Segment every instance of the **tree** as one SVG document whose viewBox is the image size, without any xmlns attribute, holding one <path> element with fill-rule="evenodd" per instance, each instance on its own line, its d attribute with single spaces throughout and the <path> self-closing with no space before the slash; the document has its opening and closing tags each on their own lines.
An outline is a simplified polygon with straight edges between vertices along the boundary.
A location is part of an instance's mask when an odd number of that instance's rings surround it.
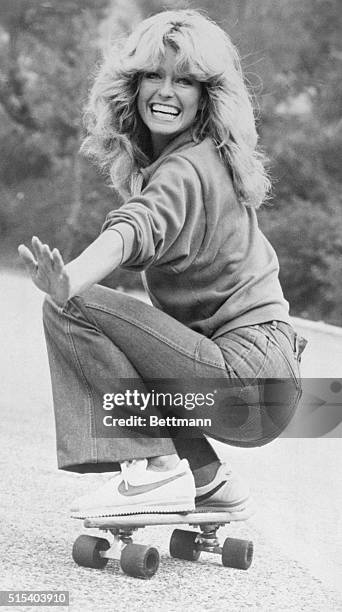
<svg viewBox="0 0 342 612">
<path fill-rule="evenodd" d="M 100 0 L 95 9 L 92 1 L 61 0 L 57 3 L 40 0 L 15 0 L 10 2 L 6 0 L 1 7 L 0 22 L 4 32 L 1 42 L 3 59 L 0 66 L 0 103 L 15 127 L 18 141 L 24 140 L 26 147 L 30 139 L 34 139 L 33 155 L 38 156 L 39 144 L 49 152 L 52 159 L 68 157 L 73 178 L 70 211 L 64 227 L 65 257 L 70 255 L 72 244 L 71 238 L 75 230 L 82 203 L 81 187 L 82 163 L 78 153 L 81 133 L 81 111 L 87 92 L 89 74 L 94 65 L 98 52 L 96 37 L 98 19 L 103 16 L 107 2 Z M 22 130 L 26 131 L 26 137 L 22 138 Z"/>
<path fill-rule="evenodd" d="M 36 100 L 32 100 L 32 85 L 40 84 L 38 78 L 47 75 L 40 71 L 44 66 L 42 60 L 47 60 L 49 68 L 55 73 L 63 68 L 74 73 L 71 77 L 75 77 L 86 62 L 90 54 L 89 44 L 89 35 L 94 27 L 94 7 L 92 1 L 62 0 L 57 3 L 40 0 L 3 0 L 1 4 L 0 23 L 4 31 L 2 38 L 2 54 L 3 60 L 0 67 L 0 102 L 10 118 L 27 129 L 37 130 L 47 130 L 50 126 L 47 120 L 40 121 L 34 108 Z M 74 135 L 77 131 L 74 120 L 62 113 L 57 113 L 58 120 L 56 122 L 59 126 L 61 134 Z M 101 15 L 107 3 L 101 0 L 97 4 L 96 15 Z M 59 63 L 54 68 L 51 56 Z M 82 49 L 82 57 L 80 53 L 80 45 Z"/>
</svg>

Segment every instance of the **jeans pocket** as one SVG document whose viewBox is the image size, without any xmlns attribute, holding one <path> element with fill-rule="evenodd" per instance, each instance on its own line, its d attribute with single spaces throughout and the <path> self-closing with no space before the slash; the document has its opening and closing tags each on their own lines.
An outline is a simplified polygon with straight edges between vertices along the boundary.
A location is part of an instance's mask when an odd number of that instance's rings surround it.
<svg viewBox="0 0 342 612">
<path fill-rule="evenodd" d="M 250 384 L 260 376 L 260 372 L 263 371 L 267 357 L 268 345 L 268 338 L 261 331 L 258 325 L 238 328 L 219 338 L 215 341 L 221 349 L 224 359 L 229 377 L 240 381 L 241 385 Z"/>
</svg>

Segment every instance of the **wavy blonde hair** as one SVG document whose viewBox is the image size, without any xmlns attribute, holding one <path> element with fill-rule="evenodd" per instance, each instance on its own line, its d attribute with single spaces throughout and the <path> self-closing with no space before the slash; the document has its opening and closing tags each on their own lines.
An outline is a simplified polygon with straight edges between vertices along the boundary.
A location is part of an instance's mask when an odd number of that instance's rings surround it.
<svg viewBox="0 0 342 612">
<path fill-rule="evenodd" d="M 223 160 L 232 173 L 234 188 L 239 199 L 248 206 L 259 207 L 268 192 L 270 185 L 264 166 L 263 156 L 257 149 L 257 135 L 252 105 L 244 80 L 238 52 L 228 36 L 218 25 L 197 11 L 184 9 L 161 12 L 141 22 L 127 38 L 109 47 L 93 84 L 84 116 L 87 133 L 81 150 L 97 161 L 110 175 L 114 186 L 123 192 L 129 191 L 129 180 L 135 172 L 151 163 L 151 144 L 149 131 L 142 121 L 137 109 L 137 97 L 143 72 L 157 69 L 168 45 L 176 51 L 176 69 L 202 83 L 203 90 L 201 107 L 192 129 L 194 139 L 199 142 L 208 136 L 212 138 Z"/>
</svg>

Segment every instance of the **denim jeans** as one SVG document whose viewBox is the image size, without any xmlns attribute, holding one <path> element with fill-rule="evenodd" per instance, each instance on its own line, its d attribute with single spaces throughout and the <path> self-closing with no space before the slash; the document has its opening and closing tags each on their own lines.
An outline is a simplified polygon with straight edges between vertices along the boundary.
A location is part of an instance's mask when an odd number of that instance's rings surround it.
<svg viewBox="0 0 342 612">
<path fill-rule="evenodd" d="M 120 461 L 177 453 L 182 457 L 187 456 L 192 470 L 216 460 L 216 455 L 205 436 L 213 437 L 232 445 L 255 446 L 268 442 L 282 431 L 293 415 L 300 395 L 299 356 L 297 335 L 289 325 L 272 322 L 239 328 L 224 334 L 213 341 L 190 329 L 160 310 L 133 297 L 101 286 L 97 285 L 70 300 L 63 309 L 47 298 L 43 304 L 43 319 L 50 366 L 56 425 L 58 465 L 60 469 L 82 472 L 115 470 Z M 218 402 L 213 412 L 214 424 L 211 428 L 197 428 L 196 434 L 184 427 L 180 436 L 168 435 L 168 429 L 155 427 L 144 430 L 133 427 L 113 427 L 109 438 L 96 435 L 97 424 L 103 417 L 103 394 L 122 392 L 125 379 L 144 386 L 147 380 L 161 380 L 175 379 L 180 386 L 196 381 L 201 385 L 208 383 L 224 386 L 224 402 Z M 275 403 L 264 401 L 272 387 L 259 383 L 264 380 L 286 380 L 286 398 L 281 405 L 281 410 L 274 409 Z M 115 406 L 114 413 L 117 417 L 136 415 L 140 411 L 129 405 Z M 163 417 L 163 409 L 158 406 L 153 408 L 153 413 Z M 231 389 L 234 401 L 230 403 L 227 398 Z"/>
</svg>

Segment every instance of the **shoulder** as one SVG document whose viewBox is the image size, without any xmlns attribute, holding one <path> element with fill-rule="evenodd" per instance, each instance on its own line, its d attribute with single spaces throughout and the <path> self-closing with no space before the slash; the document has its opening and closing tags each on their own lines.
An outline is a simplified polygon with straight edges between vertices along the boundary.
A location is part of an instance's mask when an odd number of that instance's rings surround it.
<svg viewBox="0 0 342 612">
<path fill-rule="evenodd" d="M 200 181 L 199 163 L 200 156 L 193 154 L 193 149 L 197 147 L 194 143 L 194 146 L 190 146 L 182 149 L 173 151 L 163 157 L 156 163 L 154 163 L 147 177 L 145 173 L 145 180 L 147 183 L 160 182 L 173 183 L 174 186 L 179 185 L 180 182 L 185 183 Z M 195 161 L 197 157 L 199 161 Z"/>
<path fill-rule="evenodd" d="M 187 159 L 193 163 L 199 165 L 199 166 L 208 162 L 212 164 L 220 164 L 221 160 L 216 146 L 211 138 L 207 137 L 203 141 L 197 142 L 199 143 L 194 142 L 189 146 L 182 149 L 178 152 L 179 155 Z"/>
<path fill-rule="evenodd" d="M 204 156 L 208 155 L 212 160 L 216 161 L 220 159 L 217 149 L 212 139 L 207 136 L 205 139 L 199 142 L 192 142 L 190 145 L 179 150 L 178 154 L 184 157 L 200 163 Z"/>
<path fill-rule="evenodd" d="M 224 190 L 224 185 L 230 192 L 232 188 L 232 182 L 230 173 L 220 156 L 216 146 L 212 139 L 208 137 L 202 141 L 197 143 L 192 141 L 186 144 L 162 157 L 152 165 L 145 179 L 146 183 L 155 182 L 165 182 L 169 185 L 172 183 L 175 189 L 180 183 L 188 185 L 198 184 L 206 191 L 212 191 L 213 185 L 220 185 Z"/>
<path fill-rule="evenodd" d="M 194 145 L 179 152 L 178 154 L 185 162 L 192 166 L 199 178 L 205 191 L 212 194 L 214 189 L 216 196 L 218 185 L 222 195 L 234 197 L 234 188 L 231 173 L 221 157 L 217 147 L 211 138 L 209 137 L 198 143 L 194 143 Z"/>
<path fill-rule="evenodd" d="M 228 169 L 223 161 L 215 144 L 211 138 L 207 137 L 202 141 L 198 143 L 194 143 L 193 146 L 187 148 L 180 151 L 178 155 L 192 165 L 204 182 L 211 182 L 218 179 L 223 180 L 230 180 L 230 174 Z"/>
<path fill-rule="evenodd" d="M 184 169 L 187 173 L 192 166 L 200 175 L 205 174 L 209 175 L 216 171 L 217 172 L 224 170 L 226 171 L 225 166 L 214 143 L 211 138 L 206 138 L 202 141 L 197 143 L 195 142 L 191 142 L 177 150 L 173 151 L 169 154 L 161 159 L 156 169 L 161 168 L 170 168 L 173 166 L 179 169 Z"/>
</svg>

